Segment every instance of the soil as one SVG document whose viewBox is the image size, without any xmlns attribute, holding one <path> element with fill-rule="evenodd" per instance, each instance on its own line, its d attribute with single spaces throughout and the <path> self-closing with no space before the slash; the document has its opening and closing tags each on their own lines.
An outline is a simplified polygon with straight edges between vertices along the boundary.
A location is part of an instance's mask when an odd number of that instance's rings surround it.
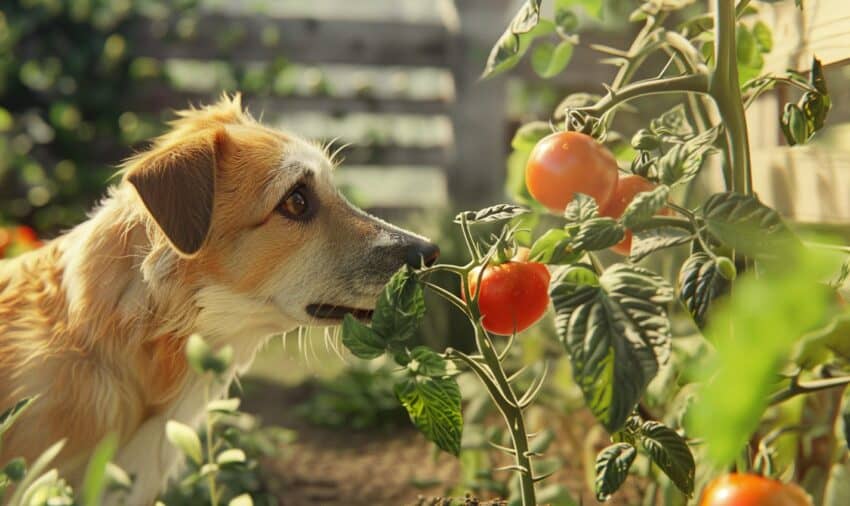
<svg viewBox="0 0 850 506">
<path fill-rule="evenodd" d="M 458 459 L 439 451 L 413 428 L 404 427 L 381 431 L 343 431 L 314 426 L 295 414 L 293 409 L 311 393 L 307 387 L 288 388 L 274 383 L 260 383 L 245 391 L 242 406 L 245 411 L 259 416 L 264 424 L 289 428 L 297 431 L 297 440 L 284 448 L 280 457 L 263 464 L 269 487 L 278 498 L 280 506 L 337 506 L 478 505 L 500 505 L 505 503 L 490 498 L 474 499 L 455 498 L 450 504 L 440 496 L 458 482 L 460 471 Z M 547 450 L 547 456 L 560 456 L 565 466 L 545 482 L 565 485 L 579 504 L 587 505 L 598 504 L 593 494 L 584 484 L 585 470 L 582 462 L 587 438 L 596 449 L 606 444 L 604 433 L 590 428 L 596 425 L 588 411 L 547 418 L 547 423 L 556 433 L 555 443 Z M 631 476 L 619 493 L 605 504 L 617 506 L 640 503 L 640 483 Z"/>
</svg>

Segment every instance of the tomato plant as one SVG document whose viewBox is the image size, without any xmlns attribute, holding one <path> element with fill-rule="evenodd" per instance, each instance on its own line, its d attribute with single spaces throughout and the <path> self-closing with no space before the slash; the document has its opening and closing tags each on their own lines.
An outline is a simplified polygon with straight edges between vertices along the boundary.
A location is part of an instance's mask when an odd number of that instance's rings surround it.
<svg viewBox="0 0 850 506">
<path fill-rule="evenodd" d="M 659 492 L 673 504 L 683 504 L 702 490 L 712 477 L 734 470 L 803 481 L 817 504 L 842 495 L 839 489 L 849 473 L 846 444 L 838 442 L 841 422 L 850 430 L 850 413 L 841 417 L 842 392 L 850 380 L 850 315 L 835 304 L 835 290 L 850 275 L 849 248 L 809 237 L 754 195 L 745 109 L 760 95 L 775 86 L 788 86 L 802 93 L 778 118 L 790 146 L 810 141 L 824 125 L 831 103 L 820 62 L 814 57 L 809 72 L 762 73 L 763 53 L 769 52 L 773 37 L 749 1 L 712 0 L 709 11 L 700 13 L 689 1 L 643 2 L 629 20 L 643 26 L 625 50 L 596 44 L 589 48 L 613 57 L 618 71 L 601 96 L 578 92 L 565 98 L 548 119 L 521 126 L 512 142 L 509 172 L 521 171 L 526 187 L 514 189 L 517 204 L 502 204 L 456 215 L 470 259 L 464 265 L 439 264 L 416 271 L 405 269 L 396 274 L 379 300 L 371 326 L 346 317 L 342 342 L 357 356 L 368 360 L 388 353 L 403 369 L 395 391 L 416 426 L 442 449 L 458 454 L 463 426 L 456 375 L 467 370 L 480 380 L 504 420 L 511 444 L 492 443 L 512 459 L 518 488 L 512 504 L 537 505 L 545 472 L 523 415 L 544 386 L 548 361 L 529 384 L 516 381 L 524 369 L 515 369 L 508 360 L 517 333 L 535 321 L 542 296 L 502 297 L 494 304 L 485 293 L 487 282 L 522 274 L 524 286 L 539 285 L 543 273 L 525 262 L 491 265 L 514 247 L 529 246 L 528 261 L 552 269 L 548 287 L 557 335 L 585 404 L 612 439 L 596 456 L 594 488 L 599 501 L 614 495 L 630 474 L 639 474 L 652 483 L 650 502 Z M 531 51 L 533 67 L 546 77 L 563 71 L 580 39 L 575 36 L 579 8 L 591 16 L 600 14 L 598 1 L 554 0 L 554 18 L 544 19 L 540 0 L 525 1 L 485 63 L 485 77 L 508 70 Z M 439 295 L 467 317 L 474 332 L 475 349 L 469 353 L 452 348 L 441 351 L 406 345 L 425 313 L 424 289 Z M 663 95 L 679 102 L 634 133 L 626 150 L 616 119 L 628 103 Z M 704 171 L 720 171 L 724 189 L 707 195 L 692 191 Z M 437 283 L 437 272 L 457 276 L 460 292 Z M 601 252 L 611 247 L 628 256 L 611 264 Z M 657 54 L 668 62 L 659 70 L 646 68 Z M 635 81 L 638 70 L 657 77 Z"/>
</svg>

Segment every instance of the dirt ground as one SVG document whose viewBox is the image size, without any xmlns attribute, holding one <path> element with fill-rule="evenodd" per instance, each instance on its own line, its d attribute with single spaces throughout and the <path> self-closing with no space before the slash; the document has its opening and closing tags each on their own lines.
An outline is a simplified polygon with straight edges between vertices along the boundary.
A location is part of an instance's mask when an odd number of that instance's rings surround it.
<svg viewBox="0 0 850 506">
<path fill-rule="evenodd" d="M 264 423 L 294 429 L 298 434 L 296 442 L 289 444 L 279 459 L 264 464 L 270 487 L 279 499 L 281 506 L 394 506 L 443 504 L 434 500 L 459 480 L 460 471 L 458 461 L 447 453 L 434 453 L 434 447 L 410 426 L 389 431 L 342 431 L 313 426 L 294 414 L 292 408 L 304 400 L 310 391 L 302 387 L 289 388 L 269 383 L 259 385 L 244 394 L 243 410 L 259 415 Z M 581 412 L 551 420 L 551 428 L 557 432 L 556 443 L 547 452 L 547 456 L 561 456 L 565 466 L 545 482 L 564 484 L 581 505 L 599 504 L 584 484 L 583 447 L 594 423 L 590 413 Z M 622 490 L 606 504 L 617 506 L 640 503 L 640 485 L 631 477 Z M 604 445 L 604 437 L 594 436 L 593 446 Z M 451 504 L 463 504 L 462 500 Z"/>
</svg>

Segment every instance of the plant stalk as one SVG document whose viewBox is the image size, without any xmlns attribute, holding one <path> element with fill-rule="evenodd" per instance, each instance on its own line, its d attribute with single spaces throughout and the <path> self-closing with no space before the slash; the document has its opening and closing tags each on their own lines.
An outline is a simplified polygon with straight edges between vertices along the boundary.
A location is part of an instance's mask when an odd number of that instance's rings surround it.
<svg viewBox="0 0 850 506">
<path fill-rule="evenodd" d="M 213 453 L 212 434 L 213 426 L 211 418 L 212 414 L 208 412 L 205 417 L 205 436 L 207 449 L 207 463 L 214 464 Z M 210 494 L 211 506 L 218 506 L 218 497 L 215 480 L 215 473 L 209 473 L 207 476 L 207 481 Z M 205 406 L 209 404 L 210 400 L 210 386 L 208 383 L 204 390 L 205 402 Z"/>
<path fill-rule="evenodd" d="M 715 19 L 714 62 L 715 66 L 710 76 L 709 94 L 713 97 L 725 127 L 727 148 L 726 153 L 726 161 L 732 172 L 732 190 L 748 195 L 752 193 L 752 176 L 747 125 L 739 83 L 737 64 L 736 27 L 736 13 L 734 0 L 711 0 Z"/>
</svg>

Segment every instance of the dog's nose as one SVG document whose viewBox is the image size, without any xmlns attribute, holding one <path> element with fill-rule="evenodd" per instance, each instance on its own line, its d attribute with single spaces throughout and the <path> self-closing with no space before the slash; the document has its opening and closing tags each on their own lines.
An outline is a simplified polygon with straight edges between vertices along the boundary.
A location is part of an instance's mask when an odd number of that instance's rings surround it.
<svg viewBox="0 0 850 506">
<path fill-rule="evenodd" d="M 423 265 L 428 267 L 434 264 L 438 258 L 440 253 L 439 247 L 435 244 L 422 240 L 417 239 L 406 247 L 405 261 L 408 266 L 415 268 L 421 268 Z"/>
</svg>

